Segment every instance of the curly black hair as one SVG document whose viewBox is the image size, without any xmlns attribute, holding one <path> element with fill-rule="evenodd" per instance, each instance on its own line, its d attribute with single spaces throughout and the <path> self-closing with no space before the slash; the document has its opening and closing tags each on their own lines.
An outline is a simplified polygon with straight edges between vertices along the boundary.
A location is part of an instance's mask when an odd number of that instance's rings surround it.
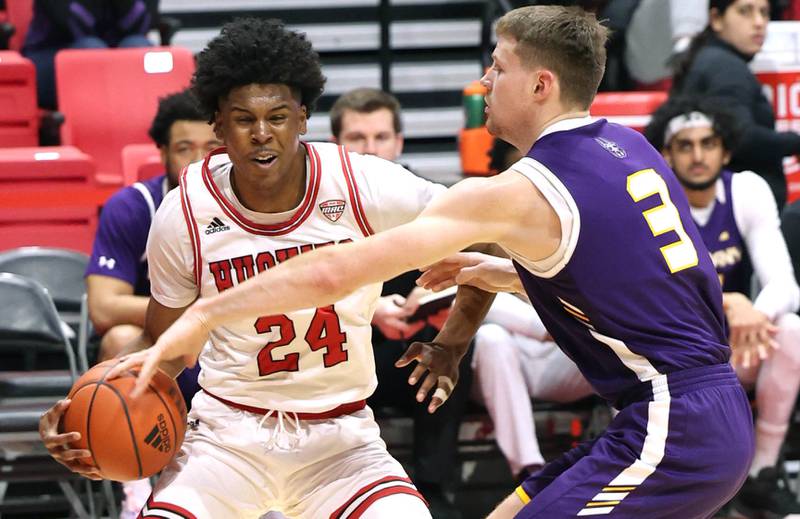
<svg viewBox="0 0 800 519">
<path fill-rule="evenodd" d="M 238 18 L 224 25 L 219 35 L 210 41 L 206 47 L 198 56 L 196 70 L 192 80 L 192 87 L 206 116 L 212 122 L 219 105 L 219 100 L 224 97 L 234 88 L 250 84 L 285 84 L 300 94 L 300 103 L 306 107 L 308 117 L 312 113 L 324 87 L 325 78 L 322 74 L 319 56 L 303 34 L 287 30 L 281 20 L 254 18 Z"/>
<path fill-rule="evenodd" d="M 650 122 L 644 131 L 645 138 L 657 149 L 661 150 L 665 144 L 664 140 L 665 132 L 670 121 L 677 116 L 694 112 L 703 113 L 713 121 L 713 132 L 719 136 L 725 149 L 730 152 L 734 151 L 739 141 L 742 131 L 735 115 L 724 105 L 722 101 L 714 98 L 695 96 L 682 96 L 680 97 L 672 97 L 654 112 Z"/>
<path fill-rule="evenodd" d="M 157 146 L 161 147 L 169 144 L 171 125 L 178 120 L 200 121 L 204 122 L 208 119 L 201 111 L 199 106 L 197 100 L 191 90 L 187 89 L 180 92 L 171 94 L 159 99 L 157 112 L 148 133 Z"/>
</svg>

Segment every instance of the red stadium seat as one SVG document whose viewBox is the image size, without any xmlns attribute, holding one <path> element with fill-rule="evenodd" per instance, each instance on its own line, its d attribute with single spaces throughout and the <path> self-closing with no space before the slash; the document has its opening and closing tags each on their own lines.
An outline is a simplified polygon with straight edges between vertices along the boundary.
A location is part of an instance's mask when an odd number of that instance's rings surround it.
<svg viewBox="0 0 800 519">
<path fill-rule="evenodd" d="M 36 99 L 36 75 L 35 68 L 32 62 L 15 51 L 0 51 L 0 147 L 34 146 L 38 145 L 38 135 L 39 117 Z"/>
<path fill-rule="evenodd" d="M 154 47 L 153 48 L 117 49 L 63 50 L 56 55 L 56 85 L 59 108 L 66 118 L 61 130 L 62 143 L 75 146 L 94 157 L 97 164 L 97 182 L 106 185 L 121 185 L 123 181 L 121 153 L 125 145 L 149 141 L 147 131 L 156 112 L 158 99 L 187 87 L 194 69 L 193 56 L 188 49 L 173 47 Z M 91 91 L 87 92 L 86 85 L 91 85 Z"/>
<path fill-rule="evenodd" d="M 129 144 L 122 149 L 122 164 L 124 184 L 128 185 L 160 175 L 165 172 L 165 167 L 162 162 L 159 149 L 154 144 Z"/>
<path fill-rule="evenodd" d="M 9 48 L 17 51 L 21 49 L 25 39 L 33 14 L 33 6 L 34 0 L 6 0 L 6 7 L 7 21 L 14 25 L 15 31 L 9 42 Z"/>
<path fill-rule="evenodd" d="M 96 170 L 91 157 L 74 147 L 34 147 L 30 148 L 5 148 L 0 155 L 0 191 L 3 197 L 0 207 L 0 249 L 9 249 L 22 246 L 36 245 L 66 248 L 89 253 L 96 228 L 99 202 L 93 191 L 92 179 Z"/>
<path fill-rule="evenodd" d="M 667 100 L 668 93 L 659 91 L 645 92 L 609 92 L 597 94 L 590 108 L 591 115 L 595 117 L 603 117 L 612 122 L 627 126 L 640 131 L 649 123 L 651 114 L 662 104 Z"/>
</svg>

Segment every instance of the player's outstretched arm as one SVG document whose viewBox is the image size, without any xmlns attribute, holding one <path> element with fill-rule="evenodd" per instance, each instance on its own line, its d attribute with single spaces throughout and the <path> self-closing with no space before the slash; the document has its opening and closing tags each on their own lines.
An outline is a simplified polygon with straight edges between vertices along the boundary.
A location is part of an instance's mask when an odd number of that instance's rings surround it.
<svg viewBox="0 0 800 519">
<path fill-rule="evenodd" d="M 431 264 L 474 243 L 508 243 L 513 250 L 528 249 L 520 251 L 536 259 L 554 251 L 560 238 L 550 229 L 552 209 L 529 181 L 517 173 L 511 172 L 485 179 L 468 179 L 458 184 L 436 199 L 416 220 L 360 241 L 317 249 L 282 263 L 214 297 L 200 299 L 163 334 L 145 358 L 138 358 L 136 363 L 143 364 L 136 388 L 144 388 L 157 364 L 164 360 L 196 356 L 212 329 L 224 323 L 333 304 L 363 285 L 386 280 L 407 271 Z M 526 245 L 533 238 L 534 245 Z"/>
</svg>

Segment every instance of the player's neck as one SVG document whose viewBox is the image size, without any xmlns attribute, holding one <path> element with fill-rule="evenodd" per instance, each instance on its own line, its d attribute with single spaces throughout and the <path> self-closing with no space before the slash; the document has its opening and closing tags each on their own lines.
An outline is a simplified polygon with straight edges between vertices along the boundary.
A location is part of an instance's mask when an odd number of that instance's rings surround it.
<svg viewBox="0 0 800 519">
<path fill-rule="evenodd" d="M 235 164 L 231 173 L 231 186 L 235 195 L 241 204 L 249 210 L 261 213 L 280 213 L 289 211 L 297 207 L 305 196 L 307 171 L 304 151 L 301 145 L 302 152 L 296 154 L 286 174 L 276 178 L 254 177 L 237 173 Z"/>
<path fill-rule="evenodd" d="M 694 190 L 684 189 L 688 200 L 690 204 L 693 208 L 701 209 L 706 208 L 712 203 L 716 195 L 716 184 L 715 184 L 708 188 L 703 190 Z"/>
<path fill-rule="evenodd" d="M 527 136 L 531 141 L 523 143 L 523 147 L 517 147 L 521 150 L 529 150 L 547 128 L 561 121 L 565 120 L 585 117 L 589 115 L 588 110 L 570 109 L 565 109 L 560 106 L 554 107 L 549 114 L 545 113 L 542 119 L 544 122 L 540 123 L 532 134 Z"/>
</svg>

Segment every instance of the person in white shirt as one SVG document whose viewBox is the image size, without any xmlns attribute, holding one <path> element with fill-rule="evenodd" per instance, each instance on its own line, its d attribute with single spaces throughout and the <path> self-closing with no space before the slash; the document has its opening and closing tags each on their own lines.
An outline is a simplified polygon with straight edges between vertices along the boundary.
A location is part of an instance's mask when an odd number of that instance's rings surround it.
<svg viewBox="0 0 800 519">
<path fill-rule="evenodd" d="M 779 456 L 789 425 L 800 385 L 800 318 L 795 313 L 800 305 L 800 290 L 795 280 L 792 263 L 782 234 L 775 200 L 763 178 L 750 171 L 734 173 L 726 168 L 739 135 L 734 117 L 718 102 L 705 97 L 672 98 L 654 114 L 645 134 L 654 146 L 660 149 L 683 186 L 690 204 L 692 216 L 712 257 L 723 287 L 723 305 L 728 323 L 733 362 L 742 384 L 755 389 L 757 416 L 755 424 L 755 454 L 747 480 L 737 497 L 736 504 L 745 513 L 769 513 L 771 517 L 783 517 L 800 512 L 796 496 L 780 481 Z M 759 289 L 754 291 L 752 281 L 754 273 Z"/>
</svg>

